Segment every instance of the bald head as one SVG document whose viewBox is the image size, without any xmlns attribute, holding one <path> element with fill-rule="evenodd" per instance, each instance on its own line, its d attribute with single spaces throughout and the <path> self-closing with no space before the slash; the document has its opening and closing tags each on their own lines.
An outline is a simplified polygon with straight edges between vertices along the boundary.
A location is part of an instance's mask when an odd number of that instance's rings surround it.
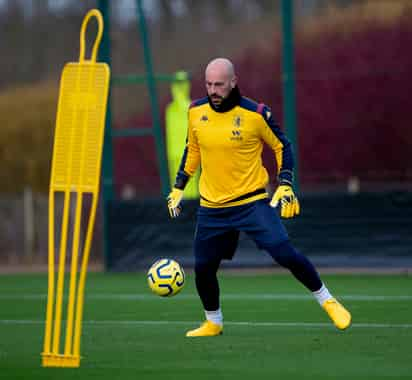
<svg viewBox="0 0 412 380">
<path fill-rule="evenodd" d="M 232 79 L 235 75 L 234 66 L 232 62 L 229 60 L 225 58 L 218 58 L 214 59 L 207 65 L 205 73 L 205 74 L 207 78 L 208 74 L 214 73 L 218 73 L 226 77 Z"/>
<path fill-rule="evenodd" d="M 205 79 L 207 92 L 212 102 L 217 106 L 219 106 L 223 100 L 228 96 L 232 89 L 237 85 L 237 79 L 235 73 L 234 67 L 231 61 L 225 58 L 216 58 L 209 63 L 206 68 L 205 73 Z"/>
</svg>

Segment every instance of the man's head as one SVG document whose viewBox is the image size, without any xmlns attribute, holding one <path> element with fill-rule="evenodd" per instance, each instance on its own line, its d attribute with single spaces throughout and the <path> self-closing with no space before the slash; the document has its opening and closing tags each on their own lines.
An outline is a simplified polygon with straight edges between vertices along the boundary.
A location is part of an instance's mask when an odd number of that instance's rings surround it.
<svg viewBox="0 0 412 380">
<path fill-rule="evenodd" d="M 237 84 L 237 79 L 235 74 L 234 67 L 231 61 L 225 58 L 216 58 L 209 63 L 206 68 L 205 73 L 205 81 L 207 93 L 210 99 L 215 106 L 219 106 Z"/>
</svg>

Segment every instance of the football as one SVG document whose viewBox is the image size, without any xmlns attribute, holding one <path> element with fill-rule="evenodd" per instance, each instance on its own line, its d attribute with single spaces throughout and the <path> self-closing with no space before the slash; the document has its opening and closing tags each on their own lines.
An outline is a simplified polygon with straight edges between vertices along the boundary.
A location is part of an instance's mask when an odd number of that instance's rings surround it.
<svg viewBox="0 0 412 380">
<path fill-rule="evenodd" d="M 147 276 L 147 281 L 150 288 L 155 294 L 164 297 L 170 297 L 179 293 L 185 285 L 185 275 L 182 267 L 174 260 L 167 258 L 162 258 L 153 263 L 153 264 L 148 271 Z"/>
</svg>

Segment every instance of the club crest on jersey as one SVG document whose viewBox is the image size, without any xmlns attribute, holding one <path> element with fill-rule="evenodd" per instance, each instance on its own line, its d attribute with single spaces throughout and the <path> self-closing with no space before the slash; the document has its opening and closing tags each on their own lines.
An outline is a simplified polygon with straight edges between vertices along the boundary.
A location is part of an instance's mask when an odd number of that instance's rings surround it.
<svg viewBox="0 0 412 380">
<path fill-rule="evenodd" d="M 238 115 L 235 115 L 233 119 L 233 125 L 236 127 L 241 127 L 243 120 L 242 121 L 242 116 Z"/>
<path fill-rule="evenodd" d="M 202 115 L 200 119 L 201 122 L 208 122 L 208 120 L 209 120 L 207 115 Z"/>
</svg>

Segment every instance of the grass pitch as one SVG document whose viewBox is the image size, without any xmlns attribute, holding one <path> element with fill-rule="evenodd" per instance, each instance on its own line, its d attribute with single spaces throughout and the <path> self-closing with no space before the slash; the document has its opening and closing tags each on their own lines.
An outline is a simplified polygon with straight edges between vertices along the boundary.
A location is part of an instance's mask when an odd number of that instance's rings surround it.
<svg viewBox="0 0 412 380">
<path fill-rule="evenodd" d="M 305 289 L 292 276 L 284 274 L 238 275 L 221 272 L 222 309 L 225 317 L 224 336 L 210 338 L 185 338 L 184 332 L 196 326 L 205 318 L 193 284 L 193 276 L 189 274 L 184 290 L 174 298 L 164 299 L 150 294 L 143 274 L 90 274 L 87 281 L 82 343 L 82 363 L 80 369 L 53 369 L 40 367 L 40 357 L 43 341 L 47 280 L 46 275 L 16 275 L 0 276 L 0 379 L 97 379 L 102 380 L 125 379 L 237 379 L 317 379 L 412 379 L 412 278 L 408 276 L 356 275 L 322 276 L 328 287 L 353 313 L 353 326 L 344 333 L 335 329 L 324 312 Z"/>
</svg>

